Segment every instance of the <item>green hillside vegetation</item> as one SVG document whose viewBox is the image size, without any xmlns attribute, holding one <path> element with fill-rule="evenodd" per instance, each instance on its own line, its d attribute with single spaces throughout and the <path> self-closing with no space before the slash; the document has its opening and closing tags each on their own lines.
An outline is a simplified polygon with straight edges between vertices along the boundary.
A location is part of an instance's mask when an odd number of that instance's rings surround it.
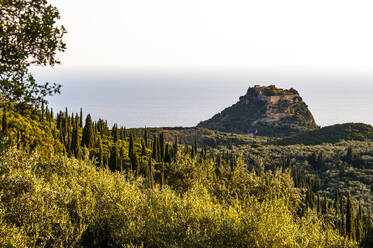
<svg viewBox="0 0 373 248">
<path fill-rule="evenodd" d="M 13 105 L 5 107 L 1 119 L 3 147 L 1 174 L 6 179 L 2 184 L 0 212 L 1 216 L 2 244 L 10 243 L 16 247 L 42 247 L 46 246 L 101 247 L 106 243 L 110 247 L 129 245 L 152 247 L 190 246 L 211 247 L 221 246 L 230 247 L 280 247 L 298 244 L 303 247 L 352 247 L 366 240 L 370 224 L 370 211 L 372 204 L 372 170 L 373 152 L 370 143 L 352 143 L 317 146 L 275 146 L 268 143 L 270 139 L 191 128 L 125 129 L 114 124 L 110 129 L 104 120 L 93 121 L 89 114 L 83 119 L 83 113 L 69 114 L 68 110 L 57 113 L 55 118 L 48 106 L 39 111 L 31 107 L 26 110 Z M 347 231 L 346 223 L 348 195 L 351 191 L 354 221 L 353 227 Z M 317 154 L 322 150 L 324 155 L 319 162 L 312 160 L 313 154 Z M 344 207 L 337 209 L 334 205 L 336 191 L 340 196 L 338 203 Z M 352 150 L 347 160 L 348 146 Z"/>
<path fill-rule="evenodd" d="M 8 105 L 3 107 L 1 113 L 2 117 L 1 126 L 7 126 L 6 131 L 2 130 L 2 134 L 7 145 L 14 145 L 23 150 L 31 152 L 37 150 L 44 157 L 49 157 L 54 154 L 62 153 L 69 157 L 73 157 L 81 159 L 87 158 L 96 159 L 97 166 L 110 167 L 114 170 L 124 170 L 139 162 L 142 157 L 150 154 L 149 144 L 142 146 L 136 138 L 126 134 L 126 130 L 115 125 L 110 130 L 107 126 L 106 122 L 100 119 L 96 122 L 92 121 L 90 114 L 84 118 L 82 113 L 78 114 L 69 114 L 67 109 L 63 112 L 58 112 L 55 118 L 52 110 L 47 107 L 41 110 L 37 110 L 32 107 L 19 110 L 17 105 Z M 131 160 L 129 150 L 131 137 L 136 139 L 132 144 L 133 151 L 131 155 L 135 154 L 136 159 Z M 82 119 L 85 119 L 83 123 Z"/>
<path fill-rule="evenodd" d="M 152 190 L 149 178 L 130 176 L 126 174 L 97 168 L 95 164 L 87 160 L 70 159 L 58 154 L 48 159 L 42 159 L 37 153 L 29 154 L 11 148 L 1 159 L 0 176 L 6 179 L 1 182 L 0 229 L 0 246 L 17 247 L 132 247 L 136 246 L 153 247 L 322 247 L 355 247 L 355 243 L 341 237 L 338 232 L 318 218 L 315 212 L 308 210 L 299 215 L 299 209 L 304 198 L 301 190 L 295 188 L 288 172 L 269 172 L 259 176 L 254 172 L 249 172 L 239 161 L 234 168 L 225 169 L 215 173 L 214 162 L 209 159 L 198 162 L 199 159 L 179 154 L 175 160 L 169 164 L 170 172 L 167 178 L 169 185 L 162 188 L 158 181 Z"/>
<path fill-rule="evenodd" d="M 338 124 L 331 126 L 324 127 L 316 130 L 303 133 L 283 138 L 277 141 L 276 144 L 283 145 L 293 145 L 297 144 L 312 145 L 318 145 L 324 143 L 335 143 L 339 142 L 343 140 L 359 140 L 357 141 L 373 140 L 373 127 L 369 125 L 361 123 L 347 123 L 343 124 Z"/>
<path fill-rule="evenodd" d="M 60 141 L 56 137 L 56 127 L 55 122 L 40 121 L 41 116 L 39 114 L 34 108 L 30 107 L 18 109 L 13 105 L 8 106 L 4 105 L 0 111 L 2 117 L 1 120 L 2 130 L 1 134 L 6 137 L 5 141 L 16 144 L 19 149 L 32 150 L 38 149 L 46 156 L 54 152 L 54 151 L 59 152 L 63 150 L 63 146 Z"/>
<path fill-rule="evenodd" d="M 267 143 L 275 139 L 263 136 L 254 137 L 243 134 L 231 133 L 224 132 L 198 127 L 190 127 L 186 128 L 182 127 L 165 127 L 161 128 L 147 128 L 147 131 L 151 136 L 158 135 L 163 132 L 166 141 L 172 142 L 177 136 L 180 144 L 186 144 L 193 145 L 198 136 L 197 142 L 199 146 L 207 146 L 213 148 L 221 146 L 240 145 L 263 144 Z M 127 130 L 130 132 L 134 132 L 137 136 L 141 136 L 144 132 L 145 128 L 135 128 Z"/>
<path fill-rule="evenodd" d="M 373 142 L 350 141 L 333 144 L 325 144 L 313 146 L 296 145 L 286 146 L 266 145 L 250 146 L 246 145 L 242 146 L 233 146 L 232 148 L 220 147 L 218 150 L 223 153 L 241 154 L 246 164 L 261 171 L 273 170 L 277 168 L 293 168 L 294 178 L 295 183 L 301 179 L 307 184 L 311 183 L 313 193 L 318 194 L 331 200 L 333 200 L 337 191 L 346 195 L 349 190 L 355 202 L 361 202 L 367 212 L 372 210 L 373 202 Z M 305 185 L 298 185 L 302 187 Z"/>
<path fill-rule="evenodd" d="M 239 103 L 217 115 L 206 126 L 220 131 L 213 131 L 202 128 L 141 128 L 128 130 L 116 124 L 109 126 L 107 121 L 79 113 L 72 113 L 67 109 L 55 113 L 46 104 L 45 97 L 60 92 L 60 85 L 36 82 L 30 70 L 31 66 L 53 66 L 59 63 L 56 53 L 65 51 L 66 46 L 62 39 L 66 31 L 59 23 L 59 11 L 46 0 L 20 1 L 0 1 L 0 174 L 0 247 L 13 248 L 36 247 L 288 247 L 373 247 L 372 207 L 373 203 L 373 145 L 370 126 L 359 124 L 348 124 L 322 129 L 306 134 L 297 140 L 296 136 L 277 141 L 286 143 L 277 146 L 275 138 L 243 136 L 256 130 L 262 136 L 282 136 L 316 128 L 316 124 L 306 105 L 294 89 L 284 90 L 272 86 L 251 88 Z M 237 132 L 241 134 L 225 133 L 221 131 Z"/>
</svg>

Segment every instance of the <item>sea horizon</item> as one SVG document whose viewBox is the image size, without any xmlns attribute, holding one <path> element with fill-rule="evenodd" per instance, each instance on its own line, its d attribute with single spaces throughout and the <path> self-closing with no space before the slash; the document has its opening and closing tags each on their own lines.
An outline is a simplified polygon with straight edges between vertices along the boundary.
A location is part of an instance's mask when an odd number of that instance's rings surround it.
<svg viewBox="0 0 373 248">
<path fill-rule="evenodd" d="M 93 120 L 104 119 L 111 125 L 116 123 L 127 128 L 154 127 L 195 127 L 199 122 L 210 118 L 217 113 L 237 102 L 240 96 L 245 95 L 248 88 L 257 85 L 274 85 L 281 88 L 296 88 L 308 106 L 314 117 L 317 124 L 322 127 L 340 123 L 357 122 L 373 125 L 373 115 L 369 117 L 369 110 L 373 109 L 373 105 L 370 94 L 373 90 L 373 78 L 365 74 L 348 74 L 337 71 L 319 71 L 318 73 L 299 70 L 293 71 L 275 70 L 219 71 L 215 70 L 156 71 L 146 70 L 128 71 L 115 69 L 111 70 L 70 70 L 62 69 L 52 71 L 39 71 L 35 74 L 40 81 L 56 82 L 62 85 L 61 94 L 48 97 L 49 105 L 56 111 L 64 111 L 66 106 L 70 112 L 79 112 L 81 107 L 85 114 L 91 113 Z"/>
</svg>

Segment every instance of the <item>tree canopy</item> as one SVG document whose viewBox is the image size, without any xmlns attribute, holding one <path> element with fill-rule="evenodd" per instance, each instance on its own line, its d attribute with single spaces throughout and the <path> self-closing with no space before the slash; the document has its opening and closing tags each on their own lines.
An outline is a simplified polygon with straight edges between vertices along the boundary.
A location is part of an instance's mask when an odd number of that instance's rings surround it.
<svg viewBox="0 0 373 248">
<path fill-rule="evenodd" d="M 45 0 L 0 0 L 0 88 L 2 97 L 10 101 L 30 103 L 35 105 L 39 105 L 45 101 L 45 97 L 60 92 L 60 85 L 56 84 L 42 83 L 38 83 L 30 72 L 30 66 L 53 66 L 60 63 L 56 56 L 57 52 L 65 52 L 66 46 L 62 39 L 66 32 L 65 28 L 56 22 L 60 17 L 58 9 L 50 4 Z"/>
</svg>

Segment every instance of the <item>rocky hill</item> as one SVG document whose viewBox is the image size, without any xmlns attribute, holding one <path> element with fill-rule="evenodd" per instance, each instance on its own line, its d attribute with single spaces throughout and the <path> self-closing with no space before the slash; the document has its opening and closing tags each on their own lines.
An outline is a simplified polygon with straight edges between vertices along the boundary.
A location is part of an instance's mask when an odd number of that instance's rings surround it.
<svg viewBox="0 0 373 248">
<path fill-rule="evenodd" d="M 277 88 L 273 85 L 268 86 L 261 86 L 257 85 L 248 89 L 246 95 L 240 97 L 237 103 L 225 109 L 208 120 L 200 122 L 197 126 L 221 131 L 247 134 L 251 135 L 283 137 L 315 129 L 318 128 L 313 117 L 306 104 L 302 99 L 297 91 L 292 88 L 288 90 Z"/>
</svg>

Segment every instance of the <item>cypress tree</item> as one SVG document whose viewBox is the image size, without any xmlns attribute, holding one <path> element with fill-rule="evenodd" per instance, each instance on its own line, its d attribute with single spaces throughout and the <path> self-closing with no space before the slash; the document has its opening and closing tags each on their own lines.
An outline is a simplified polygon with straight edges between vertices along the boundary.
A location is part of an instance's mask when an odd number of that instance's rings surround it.
<svg viewBox="0 0 373 248">
<path fill-rule="evenodd" d="M 157 138 L 155 135 L 153 141 L 152 158 L 156 161 L 157 161 L 158 155 L 158 147 L 157 142 L 158 144 L 157 139 Z"/>
<path fill-rule="evenodd" d="M 347 231 L 346 230 L 346 225 L 345 214 L 343 202 L 343 197 L 340 197 L 340 205 L 341 221 L 341 232 L 343 236 L 346 236 Z"/>
<path fill-rule="evenodd" d="M 67 152 L 69 157 L 71 157 L 72 152 L 71 145 L 71 135 L 70 128 L 69 126 L 67 133 L 67 147 L 66 145 Z"/>
<path fill-rule="evenodd" d="M 42 102 L 41 109 L 41 117 L 40 121 L 43 122 L 44 122 L 44 102 Z"/>
<path fill-rule="evenodd" d="M 74 125 L 72 137 L 71 144 L 71 149 L 73 153 L 76 158 L 81 158 L 80 140 L 79 136 L 78 127 L 77 125 Z"/>
<path fill-rule="evenodd" d="M 356 235 L 354 223 L 354 209 L 350 191 L 348 191 L 347 203 L 346 222 L 346 231 L 347 235 L 351 240 L 355 240 Z"/>
<path fill-rule="evenodd" d="M 124 162 L 121 156 L 120 156 L 119 160 L 120 168 L 120 172 L 123 173 L 124 171 Z"/>
<path fill-rule="evenodd" d="M 137 169 L 136 170 L 136 175 L 139 176 L 141 172 L 140 170 L 141 170 L 139 161 L 137 155 L 138 154 L 134 154 L 134 158 L 132 160 L 133 168 Z"/>
<path fill-rule="evenodd" d="M 373 244 L 373 228 L 371 215 L 371 211 L 369 207 L 368 208 L 366 214 L 364 216 L 364 225 L 363 242 L 365 239 L 369 239 L 369 234 L 370 236 L 371 234 L 370 239 L 372 243 L 370 244 Z"/>
<path fill-rule="evenodd" d="M 162 158 L 161 151 L 161 147 L 160 143 L 161 143 L 159 138 L 156 139 L 157 153 L 157 162 L 161 162 Z"/>
<path fill-rule="evenodd" d="M 322 202 L 322 214 L 326 214 L 327 212 L 327 200 L 325 196 L 324 195 Z"/>
<path fill-rule="evenodd" d="M 162 164 L 161 179 L 161 186 L 163 190 L 165 186 L 165 166 L 163 162 Z"/>
<path fill-rule="evenodd" d="M 68 129 L 68 117 L 69 119 L 68 115 L 66 115 L 64 116 L 64 120 L 63 124 L 64 124 L 63 128 L 65 143 L 67 147 L 68 139 L 67 141 Z M 66 110 L 67 112 L 67 109 Z"/>
<path fill-rule="evenodd" d="M 51 120 L 53 120 L 54 116 L 53 108 L 51 108 L 50 115 Z"/>
<path fill-rule="evenodd" d="M 201 158 L 202 160 L 207 158 L 207 149 L 205 145 L 201 151 Z"/>
<path fill-rule="evenodd" d="M 116 145 L 114 144 L 111 149 L 110 160 L 109 164 L 109 168 L 113 171 L 117 170 L 118 168 L 118 157 L 119 159 L 118 153 L 118 149 Z"/>
<path fill-rule="evenodd" d="M 129 150 L 129 154 L 128 154 L 130 158 L 131 164 L 131 172 L 134 168 L 136 171 L 137 172 L 139 172 L 139 164 L 136 152 L 135 144 L 135 138 L 133 133 L 131 133 L 130 137 Z"/>
<path fill-rule="evenodd" d="M 316 152 L 313 152 L 312 154 L 307 157 L 307 160 L 310 165 L 315 168 L 316 166 L 317 160 L 317 156 Z"/>
<path fill-rule="evenodd" d="M 363 241 L 361 242 L 360 247 L 366 248 L 370 248 L 373 247 L 373 228 L 372 226 L 368 226 L 367 229 L 365 237 Z"/>
<path fill-rule="evenodd" d="M 184 154 L 188 154 L 189 152 L 189 147 L 187 143 L 185 141 L 184 145 L 184 149 L 183 150 Z"/>
<path fill-rule="evenodd" d="M 178 139 L 176 135 L 175 138 L 173 146 L 173 157 L 176 157 L 178 150 Z"/>
<path fill-rule="evenodd" d="M 129 148 L 129 152 L 128 154 L 129 158 L 133 158 L 134 156 L 135 151 L 134 140 L 133 134 L 130 135 Z"/>
<path fill-rule="evenodd" d="M 122 126 L 119 130 L 119 135 L 121 140 L 125 140 L 125 136 L 124 129 Z"/>
<path fill-rule="evenodd" d="M 317 213 L 320 214 L 321 214 L 321 199 L 319 194 L 317 194 Z"/>
<path fill-rule="evenodd" d="M 336 225 L 339 231 L 342 232 L 342 229 L 341 216 L 339 202 L 340 202 L 339 195 L 339 193 L 337 189 L 334 202 L 334 207 L 336 215 Z"/>
<path fill-rule="evenodd" d="M 51 120 L 52 120 L 48 106 L 46 108 L 46 118 L 48 122 L 50 127 L 51 127 Z"/>
<path fill-rule="evenodd" d="M 100 133 L 102 139 L 104 135 L 106 129 L 105 128 L 105 124 L 103 120 L 101 119 L 99 119 L 97 125 L 98 130 Z"/>
<path fill-rule="evenodd" d="M 149 160 L 147 164 L 146 163 L 145 177 L 148 183 L 149 183 L 150 173 L 149 162 Z"/>
<path fill-rule="evenodd" d="M 339 203 L 340 199 L 339 198 L 339 193 L 337 189 L 334 202 L 334 207 L 336 211 L 336 213 L 339 213 L 340 209 L 339 208 Z"/>
<path fill-rule="evenodd" d="M 193 150 L 194 155 L 196 155 L 198 150 L 197 137 L 196 135 L 194 143 L 194 152 Z"/>
<path fill-rule="evenodd" d="M 103 150 L 102 141 L 100 137 L 98 137 L 98 143 L 97 141 L 99 150 L 97 161 L 98 163 L 98 165 L 103 166 Z"/>
<path fill-rule="evenodd" d="M 150 183 L 151 181 L 150 185 L 152 190 L 154 190 L 155 183 L 154 182 L 154 172 L 152 163 L 151 159 L 149 159 L 149 163 L 150 177 Z"/>
<path fill-rule="evenodd" d="M 120 146 L 119 159 L 120 167 L 120 171 L 123 172 L 124 170 L 123 165 L 124 167 L 124 151 L 122 146 Z"/>
<path fill-rule="evenodd" d="M 66 125 L 66 127 L 69 121 L 69 116 L 67 107 L 65 109 L 65 113 Z"/>
<path fill-rule="evenodd" d="M 159 161 L 164 161 L 165 155 L 165 140 L 164 135 L 162 132 L 159 137 Z"/>
<path fill-rule="evenodd" d="M 142 148 L 141 156 L 142 154 L 142 156 L 146 156 L 146 147 L 145 142 L 143 139 L 141 142 Z"/>
<path fill-rule="evenodd" d="M 122 130 L 122 134 L 123 132 L 122 136 L 123 134 L 123 140 L 126 140 L 126 129 L 125 126 Z"/>
<path fill-rule="evenodd" d="M 83 112 L 81 107 L 80 109 L 80 112 L 79 125 L 81 129 L 83 126 Z"/>
<path fill-rule="evenodd" d="M 353 154 L 352 147 L 348 147 L 348 148 L 346 156 L 346 162 L 349 164 L 351 164 L 353 160 Z"/>
<path fill-rule="evenodd" d="M 94 137 L 92 121 L 91 116 L 92 115 L 88 114 L 86 119 L 84 128 L 83 129 L 82 146 L 89 148 L 93 147 L 94 143 Z"/>
<path fill-rule="evenodd" d="M 74 114 L 75 113 L 71 113 L 71 115 L 69 117 L 69 125 L 70 127 L 75 123 Z"/>
<path fill-rule="evenodd" d="M 45 107 L 45 118 L 48 122 L 49 121 L 50 115 L 49 109 L 47 104 Z"/>
<path fill-rule="evenodd" d="M 148 132 L 146 127 L 145 126 L 144 133 L 144 142 L 146 147 L 148 147 Z"/>
<path fill-rule="evenodd" d="M 359 202 L 359 207 L 357 216 L 356 221 L 356 237 L 357 241 L 361 242 L 363 237 L 364 231 L 363 232 L 364 227 L 363 212 L 361 202 Z"/>
<path fill-rule="evenodd" d="M 170 152 L 169 145 L 167 142 L 165 150 L 165 155 L 164 162 L 169 163 L 171 162 L 171 157 Z"/>
<path fill-rule="evenodd" d="M 77 113 L 75 115 L 74 122 L 71 124 L 76 125 L 78 126 L 79 124 L 79 117 Z"/>
<path fill-rule="evenodd" d="M 323 152 L 321 152 L 323 151 L 319 152 L 317 159 L 317 161 L 316 165 L 317 169 L 318 169 L 322 168 L 324 164 L 323 157 Z"/>
<path fill-rule="evenodd" d="M 306 197 L 306 206 L 311 209 L 312 209 L 312 205 L 311 201 L 312 203 L 311 196 L 311 186 L 309 185 L 307 186 Z"/>
<path fill-rule="evenodd" d="M 84 152 L 82 152 L 83 156 L 82 156 L 85 161 L 89 160 L 90 158 L 90 153 L 88 149 L 89 148 L 83 147 L 82 151 Z"/>
<path fill-rule="evenodd" d="M 2 133 L 5 135 L 9 134 L 8 133 L 8 127 L 7 112 L 5 106 L 3 109 L 2 124 Z"/>
<path fill-rule="evenodd" d="M 119 136 L 117 124 L 114 124 L 112 130 L 112 134 L 114 143 L 115 143 L 119 140 Z"/>
<path fill-rule="evenodd" d="M 56 120 L 56 128 L 59 129 L 60 129 L 60 115 L 61 114 L 57 113 Z"/>
<path fill-rule="evenodd" d="M 111 169 L 109 168 L 110 154 L 107 154 L 104 158 L 105 169 L 106 168 L 107 170 Z"/>
<path fill-rule="evenodd" d="M 121 165 L 123 168 L 124 171 L 124 166 L 125 162 L 124 164 L 125 158 L 124 160 L 125 156 L 125 152 L 123 146 L 121 146 L 120 149 L 120 159 Z"/>
<path fill-rule="evenodd" d="M 60 116 L 59 121 L 60 125 L 59 123 L 60 130 L 59 128 L 60 139 L 61 143 L 65 144 L 65 138 L 63 128 L 63 119 L 61 115 Z"/>
</svg>

